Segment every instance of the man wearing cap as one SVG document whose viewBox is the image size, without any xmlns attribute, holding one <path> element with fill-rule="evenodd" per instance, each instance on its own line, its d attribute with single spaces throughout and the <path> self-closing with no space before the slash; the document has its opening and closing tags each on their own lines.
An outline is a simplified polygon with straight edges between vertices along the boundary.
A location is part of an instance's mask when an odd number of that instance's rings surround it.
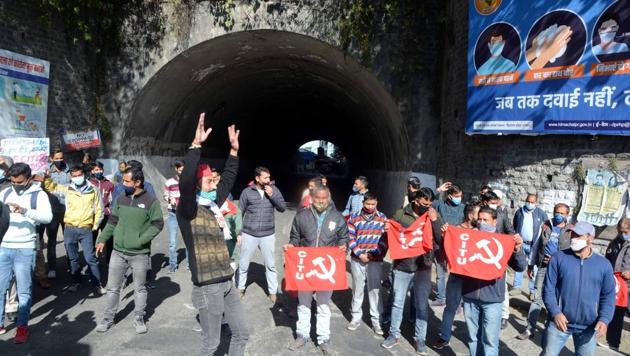
<svg viewBox="0 0 630 356">
<path fill-rule="evenodd" d="M 560 251 L 553 255 L 547 269 L 543 292 L 544 304 L 553 320 L 547 325 L 546 336 L 547 342 L 545 347 L 544 354 L 550 356 L 558 355 L 569 337 L 573 336 L 576 355 L 593 355 L 596 344 L 596 337 L 606 336 L 607 326 L 612 319 L 615 307 L 615 282 L 611 265 L 603 256 L 595 253 L 592 248 L 592 242 L 595 236 L 595 230 L 591 224 L 584 222 L 579 222 L 570 229 L 571 233 L 570 249 Z"/>
</svg>

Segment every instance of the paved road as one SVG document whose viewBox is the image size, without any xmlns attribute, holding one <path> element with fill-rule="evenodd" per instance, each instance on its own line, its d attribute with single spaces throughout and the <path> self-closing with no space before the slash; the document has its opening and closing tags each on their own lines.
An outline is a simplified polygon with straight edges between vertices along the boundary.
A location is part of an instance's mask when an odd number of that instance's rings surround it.
<svg viewBox="0 0 630 356">
<path fill-rule="evenodd" d="M 69 277 L 63 271 L 50 290 L 35 289 L 35 303 L 32 308 L 31 339 L 26 345 L 15 345 L 10 342 L 15 332 L 13 324 L 7 325 L 9 332 L 0 337 L 0 355 L 113 355 L 117 356 L 134 355 L 194 355 L 198 351 L 199 333 L 193 330 L 197 325 L 190 299 L 191 286 L 189 272 L 183 267 L 174 274 L 167 274 L 167 268 L 159 269 L 160 264 L 166 262 L 167 246 L 166 228 L 154 242 L 152 259 L 154 268 L 157 272 L 154 284 L 157 288 L 149 291 L 147 312 L 149 332 L 144 335 L 136 335 L 132 324 L 133 298 L 132 286 L 125 286 L 116 325 L 107 334 L 99 334 L 94 331 L 97 319 L 102 317 L 104 298 L 91 295 L 87 288 L 77 293 L 68 293 L 65 289 L 69 283 Z M 287 300 L 282 307 L 272 308 L 264 293 L 265 278 L 261 259 L 258 253 L 250 268 L 250 281 L 244 302 L 244 307 L 249 321 L 251 336 L 247 349 L 248 355 L 315 355 L 319 353 L 312 343 L 303 351 L 297 353 L 287 350 L 293 341 L 296 320 L 288 312 L 295 309 L 295 301 Z M 412 355 L 413 328 L 407 322 L 403 326 L 404 342 L 390 351 L 379 347 L 382 338 L 373 334 L 365 324 L 352 333 L 345 328 L 350 318 L 349 311 L 351 291 L 334 293 L 331 324 L 333 349 L 337 355 Z M 539 355 L 540 336 L 531 341 L 520 341 L 514 338 L 525 323 L 527 305 L 524 296 L 512 299 L 512 314 L 509 328 L 503 331 L 501 337 L 501 355 Z M 465 344 L 466 332 L 463 316 L 459 315 L 455 320 L 453 337 L 450 350 L 430 350 L 431 355 L 468 355 Z M 287 240 L 294 211 L 289 211 L 283 214 L 277 214 L 277 266 L 282 266 L 281 247 Z M 429 319 L 428 342 L 436 340 L 443 308 L 433 308 Z M 630 352 L 629 324 L 626 320 L 622 350 Z M 60 266 L 65 267 L 64 248 L 60 243 L 57 247 Z M 224 337 L 220 349 L 225 354 L 228 339 Z M 598 348 L 597 355 L 614 354 Z M 365 308 L 364 319 L 369 314 Z M 573 349 L 569 341 L 568 350 Z"/>
</svg>

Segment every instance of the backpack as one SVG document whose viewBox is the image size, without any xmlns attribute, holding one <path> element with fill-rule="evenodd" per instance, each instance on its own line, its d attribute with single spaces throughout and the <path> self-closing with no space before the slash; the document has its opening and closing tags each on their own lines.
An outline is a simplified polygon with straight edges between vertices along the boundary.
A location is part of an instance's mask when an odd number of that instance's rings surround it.
<svg viewBox="0 0 630 356">
<path fill-rule="evenodd" d="M 30 205 L 30 209 L 32 210 L 36 210 L 37 204 L 37 199 L 39 192 L 39 191 L 34 194 L 31 194 Z M 4 192 L 4 194 L 2 198 L 2 203 L 5 203 L 12 190 L 11 188 L 7 188 Z"/>
</svg>

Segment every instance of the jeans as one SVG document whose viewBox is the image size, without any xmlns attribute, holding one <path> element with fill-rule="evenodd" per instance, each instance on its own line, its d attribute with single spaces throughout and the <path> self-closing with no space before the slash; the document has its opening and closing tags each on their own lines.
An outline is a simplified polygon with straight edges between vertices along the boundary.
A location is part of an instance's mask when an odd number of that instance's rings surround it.
<svg viewBox="0 0 630 356">
<path fill-rule="evenodd" d="M 453 323 L 457 310 L 461 304 L 462 296 L 461 290 L 462 288 L 462 278 L 456 274 L 450 274 L 446 286 L 446 305 L 442 317 L 440 336 L 442 340 L 450 341 Z"/>
<path fill-rule="evenodd" d="M 269 294 L 276 294 L 277 292 L 278 285 L 274 254 L 275 246 L 275 234 L 263 237 L 256 237 L 243 233 L 241 235 L 241 248 L 239 264 L 238 278 L 237 287 L 243 291 L 246 287 L 248 270 L 251 259 L 257 248 L 260 249 L 266 270 L 265 272 Z"/>
<path fill-rule="evenodd" d="M 32 277 L 35 265 L 36 249 L 20 248 L 10 248 L 0 247 L 0 326 L 4 325 L 4 318 L 5 298 L 14 274 L 17 286 L 18 307 L 17 312 L 17 326 L 26 326 L 28 323 L 32 299 Z"/>
<path fill-rule="evenodd" d="M 517 289 L 522 287 L 523 282 L 523 274 L 526 272 L 515 272 L 513 287 Z M 530 293 L 533 293 L 536 287 L 534 282 L 536 279 L 537 272 L 537 268 L 538 267 L 534 266 L 533 276 L 530 280 L 528 285 Z M 531 244 L 523 243 L 522 245 L 522 249 L 528 259 L 529 259 L 531 252 L 532 246 Z"/>
<path fill-rule="evenodd" d="M 170 268 L 174 270 L 177 268 L 177 237 L 179 228 L 175 212 L 168 211 L 167 222 L 169 237 L 169 243 L 168 247 L 169 249 L 169 262 Z M 187 249 L 185 249 L 185 257 L 187 261 L 188 256 Z"/>
<path fill-rule="evenodd" d="M 382 299 L 380 296 L 380 289 L 382 274 L 382 262 L 378 261 L 372 261 L 364 263 L 357 259 L 351 257 L 351 269 L 353 285 L 353 294 L 351 307 L 352 317 L 352 321 L 360 322 L 362 318 L 362 308 L 364 297 L 364 289 L 367 283 L 367 288 L 371 319 L 373 327 L 380 325 L 380 315 L 383 310 Z"/>
<path fill-rule="evenodd" d="M 92 231 L 90 228 L 81 228 L 66 226 L 64 234 L 64 242 L 70 261 L 71 273 L 74 283 L 81 283 L 81 278 L 78 249 L 79 251 L 79 244 L 81 244 L 82 252 L 85 260 L 89 267 L 91 283 L 95 286 L 100 286 L 101 282 L 100 273 L 97 259 L 95 255 Z"/>
<path fill-rule="evenodd" d="M 544 303 L 542 299 L 542 291 L 544 283 L 544 279 L 546 274 L 546 267 L 541 267 L 536 275 L 535 280 L 534 301 L 530 305 L 527 318 L 528 322 L 528 329 L 530 333 L 534 334 L 536 327 L 537 322 L 542 308 L 544 307 Z"/>
<path fill-rule="evenodd" d="M 465 319 L 469 336 L 469 340 L 468 345 L 471 356 L 481 355 L 488 356 L 495 356 L 499 354 L 499 338 L 501 323 L 502 303 L 487 303 L 475 300 L 470 300 L 464 299 L 464 307 Z"/>
<path fill-rule="evenodd" d="M 415 336 L 418 342 L 424 344 L 426 337 L 429 309 L 428 304 L 428 300 L 431 289 L 431 268 L 418 270 L 414 273 L 410 273 L 397 270 L 394 270 L 393 293 L 394 295 L 391 316 L 391 324 L 389 334 L 397 338 L 400 338 L 400 326 L 402 321 L 405 299 L 410 283 L 413 283 L 414 298 L 410 298 L 410 303 L 414 304 L 416 309 L 415 318 Z"/>
<path fill-rule="evenodd" d="M 443 302 L 446 300 L 446 285 L 447 269 L 446 262 L 440 262 L 435 260 L 436 273 L 436 277 L 437 295 L 436 300 Z"/>
<path fill-rule="evenodd" d="M 620 345 L 622 332 L 624 324 L 624 319 L 627 310 L 626 307 L 622 307 L 616 306 L 612 320 L 608 326 L 606 338 L 610 347 L 619 348 Z"/>
<path fill-rule="evenodd" d="M 318 345 L 330 339 L 330 323 L 331 313 L 329 305 L 333 291 L 319 291 L 315 292 L 309 291 L 302 291 L 298 293 L 298 299 L 299 303 L 297 308 L 298 316 L 298 320 L 296 324 L 296 333 L 298 337 L 309 338 L 311 326 L 311 304 L 314 293 L 316 296 L 317 307 L 316 322 L 316 329 Z"/>
<path fill-rule="evenodd" d="M 47 256 L 48 270 L 51 271 L 56 269 L 56 252 L 57 236 L 60 225 L 64 232 L 64 225 L 63 220 L 65 211 L 61 212 L 53 212 L 52 219 L 50 223 L 42 226 L 38 229 L 40 236 L 40 241 L 43 241 L 43 235 L 45 230 L 48 239 L 47 244 Z"/>
<path fill-rule="evenodd" d="M 145 285 L 148 267 L 149 254 L 129 255 L 114 250 L 109 264 L 107 289 L 106 298 L 106 305 L 103 319 L 107 323 L 113 323 L 119 304 L 121 289 L 126 278 L 126 272 L 131 266 L 134 290 L 134 312 L 136 317 L 144 317 L 147 299 L 147 290 Z"/>
<path fill-rule="evenodd" d="M 590 327 L 584 330 L 572 330 L 570 329 L 566 332 L 559 331 L 554 322 L 550 322 L 546 329 L 547 337 L 547 344 L 544 350 L 545 356 L 555 356 L 560 353 L 569 337 L 573 335 L 573 341 L 575 349 L 575 355 L 580 356 L 589 356 L 594 355 L 596 344 L 596 340 L 594 327 Z"/>
<path fill-rule="evenodd" d="M 231 330 L 231 340 L 228 354 L 233 356 L 244 355 L 244 351 L 249 337 L 244 315 L 239 296 L 231 280 L 202 286 L 193 285 L 192 296 L 192 304 L 198 309 L 201 328 L 201 349 L 198 355 L 203 356 L 213 355 L 220 343 L 222 319 L 225 318 Z"/>
</svg>

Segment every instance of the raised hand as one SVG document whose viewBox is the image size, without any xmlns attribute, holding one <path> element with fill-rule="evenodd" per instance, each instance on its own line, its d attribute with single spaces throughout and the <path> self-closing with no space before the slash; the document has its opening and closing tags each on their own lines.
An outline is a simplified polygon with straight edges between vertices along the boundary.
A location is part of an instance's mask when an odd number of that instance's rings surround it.
<svg viewBox="0 0 630 356">
<path fill-rule="evenodd" d="M 212 127 L 205 131 L 205 113 L 201 113 L 199 117 L 199 119 L 197 127 L 195 133 L 195 137 L 192 143 L 194 145 L 200 145 L 207 140 L 212 130 Z"/>
<path fill-rule="evenodd" d="M 235 152 L 239 151 L 239 140 L 240 130 L 235 129 L 235 125 L 230 125 L 232 126 L 228 126 L 228 131 L 229 141 L 231 146 L 231 150 Z"/>
</svg>

